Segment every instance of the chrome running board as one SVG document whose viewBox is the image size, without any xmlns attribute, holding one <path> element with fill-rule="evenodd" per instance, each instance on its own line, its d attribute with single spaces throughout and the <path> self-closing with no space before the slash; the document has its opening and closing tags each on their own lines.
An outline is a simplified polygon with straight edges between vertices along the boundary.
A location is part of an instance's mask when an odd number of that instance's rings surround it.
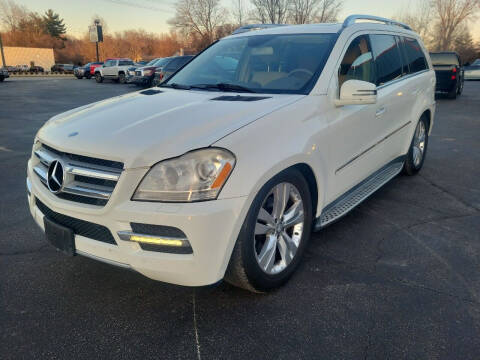
<svg viewBox="0 0 480 360">
<path fill-rule="evenodd" d="M 370 176 L 343 195 L 325 207 L 320 217 L 316 219 L 314 230 L 317 231 L 336 221 L 348 213 L 388 182 L 400 173 L 403 167 L 405 156 L 403 156 L 391 162 Z"/>
</svg>

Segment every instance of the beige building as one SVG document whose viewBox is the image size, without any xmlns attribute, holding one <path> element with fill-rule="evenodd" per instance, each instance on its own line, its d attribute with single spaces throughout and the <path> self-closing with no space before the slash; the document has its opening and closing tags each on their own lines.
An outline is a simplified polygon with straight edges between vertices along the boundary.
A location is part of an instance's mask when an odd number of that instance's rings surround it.
<svg viewBox="0 0 480 360">
<path fill-rule="evenodd" d="M 54 54 L 53 49 L 49 48 L 38 48 L 16 47 L 4 47 L 4 51 L 6 64 L 8 66 L 27 65 L 29 68 L 33 61 L 34 65 L 43 67 L 46 71 L 50 71 L 50 69 L 55 63 Z"/>
</svg>

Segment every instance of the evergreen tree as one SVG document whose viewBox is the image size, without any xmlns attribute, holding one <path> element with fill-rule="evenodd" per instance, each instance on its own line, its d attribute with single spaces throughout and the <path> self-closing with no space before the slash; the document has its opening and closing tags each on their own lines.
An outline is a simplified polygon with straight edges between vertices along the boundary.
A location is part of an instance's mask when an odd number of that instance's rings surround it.
<svg viewBox="0 0 480 360">
<path fill-rule="evenodd" d="M 61 36 L 62 35 L 66 33 L 66 27 L 64 23 L 63 22 L 64 20 L 60 18 L 59 14 L 55 13 L 54 13 L 52 9 L 47 10 L 43 18 L 45 23 L 46 32 L 50 35 L 54 37 L 60 38 Z"/>
</svg>

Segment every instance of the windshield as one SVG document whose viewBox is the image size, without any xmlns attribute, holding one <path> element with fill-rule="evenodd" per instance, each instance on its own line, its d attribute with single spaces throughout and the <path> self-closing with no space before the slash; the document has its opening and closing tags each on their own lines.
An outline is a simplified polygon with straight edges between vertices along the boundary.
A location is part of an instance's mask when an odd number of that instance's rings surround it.
<svg viewBox="0 0 480 360">
<path fill-rule="evenodd" d="M 259 35 L 238 37 L 222 40 L 216 43 L 195 58 L 187 65 L 167 81 L 164 86 L 181 87 L 186 88 L 195 87 L 225 90 L 227 84 L 229 89 L 263 93 L 280 93 L 307 94 L 311 91 L 323 68 L 333 46 L 336 34 L 278 34 L 274 35 Z"/>
<path fill-rule="evenodd" d="M 168 58 L 161 58 L 154 61 L 156 62 L 150 65 L 152 65 L 158 67 L 164 66 L 167 62 L 170 59 Z"/>
<path fill-rule="evenodd" d="M 154 59 L 145 64 L 145 66 L 150 66 L 155 64 L 159 59 L 157 58 L 155 59 Z"/>
</svg>

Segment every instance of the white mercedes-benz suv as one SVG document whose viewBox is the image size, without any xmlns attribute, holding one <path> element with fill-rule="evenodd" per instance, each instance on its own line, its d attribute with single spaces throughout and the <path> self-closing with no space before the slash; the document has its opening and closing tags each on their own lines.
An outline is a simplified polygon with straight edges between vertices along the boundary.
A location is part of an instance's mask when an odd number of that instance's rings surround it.
<svg viewBox="0 0 480 360">
<path fill-rule="evenodd" d="M 347 18 L 343 24 L 323 24 L 288 26 L 247 26 L 211 45 L 159 87 L 132 93 L 81 107 L 53 117 L 37 132 L 28 166 L 28 200 L 32 215 L 51 243 L 68 255 L 78 254 L 134 270 L 152 279 L 189 286 L 211 285 L 223 279 L 252 291 L 267 291 L 284 283 L 298 266 L 312 231 L 319 230 L 337 220 L 398 174 L 415 175 L 423 166 L 435 111 L 435 76 L 428 53 L 418 35 L 406 25 L 386 19 L 358 15 Z"/>
</svg>

